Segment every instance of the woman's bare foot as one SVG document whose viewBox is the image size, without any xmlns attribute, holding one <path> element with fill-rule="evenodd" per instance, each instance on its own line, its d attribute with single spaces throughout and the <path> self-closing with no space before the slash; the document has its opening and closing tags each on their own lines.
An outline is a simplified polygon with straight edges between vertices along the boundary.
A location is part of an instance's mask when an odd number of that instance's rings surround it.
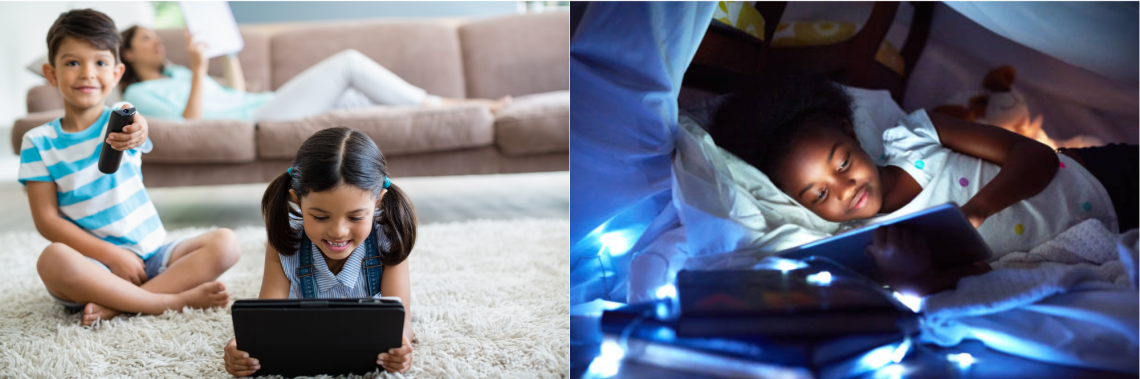
<svg viewBox="0 0 1140 379">
<path fill-rule="evenodd" d="M 492 113 L 493 114 L 497 114 L 508 106 L 513 102 L 513 98 L 509 95 L 508 95 L 495 100 L 489 99 L 482 99 L 478 98 L 474 99 L 466 99 L 440 98 L 438 105 L 441 106 L 468 105 L 473 104 L 487 106 Z"/>
<path fill-rule="evenodd" d="M 225 286 L 220 282 L 215 281 L 205 283 L 177 295 L 182 301 L 182 305 L 198 309 L 203 309 L 213 307 L 223 307 L 227 305 L 229 300 L 228 295 L 225 291 Z"/>
<path fill-rule="evenodd" d="M 108 320 L 121 314 L 123 312 L 93 303 L 88 303 L 84 308 L 84 314 L 80 325 L 89 326 L 93 324 L 98 320 Z"/>
<path fill-rule="evenodd" d="M 496 100 L 480 99 L 475 99 L 482 101 L 487 102 L 487 105 L 490 109 L 493 114 L 497 114 L 508 106 L 513 102 L 513 98 L 508 95 L 503 97 Z"/>
</svg>

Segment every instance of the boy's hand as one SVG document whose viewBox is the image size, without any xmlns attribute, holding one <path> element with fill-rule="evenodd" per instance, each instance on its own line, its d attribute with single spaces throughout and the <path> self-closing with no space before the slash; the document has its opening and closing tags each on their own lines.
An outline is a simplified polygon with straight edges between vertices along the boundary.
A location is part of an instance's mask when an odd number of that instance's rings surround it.
<svg viewBox="0 0 1140 379">
<path fill-rule="evenodd" d="M 909 231 L 898 226 L 892 225 L 875 229 L 873 243 L 866 248 L 866 252 L 874 258 L 883 275 L 889 281 L 906 280 L 927 272 L 931 269 L 931 260 L 929 247 L 926 242 Z"/>
<path fill-rule="evenodd" d="M 110 269 L 112 273 L 136 285 L 141 285 L 148 280 L 145 270 L 145 264 L 141 258 L 128 250 L 118 249 L 117 254 L 114 254 L 112 259 L 108 262 L 103 262 Z"/>
<path fill-rule="evenodd" d="M 144 144 L 149 134 L 149 128 L 146 120 L 140 113 L 136 112 L 134 116 L 131 124 L 124 126 L 122 133 L 110 133 L 108 137 L 107 141 L 115 150 L 124 151 L 136 148 Z M 131 104 L 124 104 L 120 109 L 130 108 Z"/>
<path fill-rule="evenodd" d="M 248 376 L 260 369 L 259 360 L 249 357 L 247 352 L 237 350 L 236 345 L 236 338 L 231 338 L 224 349 L 224 354 L 225 368 L 227 372 L 236 377 Z"/>
<path fill-rule="evenodd" d="M 386 353 L 379 354 L 377 364 L 382 365 L 386 371 L 404 373 L 411 368 L 412 360 L 412 352 L 413 350 L 407 337 L 405 335 L 402 339 L 402 346 L 399 348 L 391 349 Z"/>
</svg>

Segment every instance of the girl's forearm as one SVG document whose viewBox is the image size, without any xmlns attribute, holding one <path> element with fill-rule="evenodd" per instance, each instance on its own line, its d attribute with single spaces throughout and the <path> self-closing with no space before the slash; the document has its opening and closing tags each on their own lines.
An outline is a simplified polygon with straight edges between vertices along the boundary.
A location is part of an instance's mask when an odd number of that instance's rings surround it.
<svg viewBox="0 0 1140 379">
<path fill-rule="evenodd" d="M 193 74 L 189 98 L 185 109 L 182 115 L 183 119 L 190 120 L 197 119 L 202 117 L 203 89 L 203 82 L 205 79 L 206 73 L 202 70 L 196 70 Z"/>
<path fill-rule="evenodd" d="M 961 208 L 967 215 L 974 214 L 987 217 L 997 213 L 1015 203 L 1033 196 L 1041 191 L 1050 183 L 1058 168 L 1058 157 L 1048 146 L 1034 141 L 1015 144 L 1009 151 L 1009 156 L 1017 158 L 1007 160 L 998 174 Z"/>
</svg>

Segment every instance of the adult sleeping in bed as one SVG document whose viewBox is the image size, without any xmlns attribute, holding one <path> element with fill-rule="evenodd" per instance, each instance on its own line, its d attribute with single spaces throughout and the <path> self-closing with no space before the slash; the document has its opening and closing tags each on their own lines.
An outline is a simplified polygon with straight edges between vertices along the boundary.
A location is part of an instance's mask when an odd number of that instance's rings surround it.
<svg viewBox="0 0 1140 379">
<path fill-rule="evenodd" d="M 274 92 L 249 93 L 244 91 L 244 80 L 237 57 L 225 57 L 227 89 L 206 75 L 208 59 L 202 54 L 206 47 L 186 33 L 186 43 L 191 67 L 167 65 L 163 42 L 153 30 L 135 26 L 122 32 L 122 60 L 126 67 L 121 85 L 124 99 L 149 116 L 172 119 L 227 118 L 276 121 L 291 120 L 318 115 L 338 107 L 381 105 L 420 106 L 424 107 L 469 104 L 486 105 L 494 114 L 513 100 L 508 96 L 496 100 L 484 99 L 453 99 L 430 95 L 424 90 L 414 86 L 355 50 L 346 50 L 325 59 L 289 80 Z M 356 97 L 344 96 L 350 88 L 358 91 Z"/>
<path fill-rule="evenodd" d="M 907 214 L 947 202 L 957 203 L 997 257 L 1014 251 L 1028 251 L 1086 219 L 1099 219 L 1111 232 L 1125 231 L 1137 227 L 1138 150 L 1136 145 L 1113 145 L 1055 152 L 1046 145 L 1000 128 L 917 111 L 883 133 L 884 155 L 871 158 L 861 147 L 853 129 L 851 99 L 837 86 L 821 79 L 787 78 L 767 81 L 730 99 L 719 109 L 710 133 L 716 143 L 767 174 L 777 187 L 808 209 L 828 221 L 863 224 Z M 867 250 L 877 261 L 889 283 L 912 283 L 915 278 L 937 278 L 918 291 L 933 292 L 952 287 L 960 276 L 985 272 L 987 265 L 946 270 L 932 268 L 922 241 L 901 230 L 884 229 Z"/>
</svg>

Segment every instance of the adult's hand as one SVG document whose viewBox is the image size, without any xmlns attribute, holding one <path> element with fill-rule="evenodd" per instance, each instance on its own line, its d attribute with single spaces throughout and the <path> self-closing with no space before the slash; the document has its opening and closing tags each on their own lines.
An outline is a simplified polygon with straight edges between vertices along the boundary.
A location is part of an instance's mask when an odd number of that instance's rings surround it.
<svg viewBox="0 0 1140 379">
<path fill-rule="evenodd" d="M 204 53 L 207 47 L 206 42 L 197 42 L 187 29 L 184 33 L 185 42 L 190 61 L 190 69 L 196 73 L 204 73 L 208 67 L 208 58 L 205 57 Z"/>
</svg>

